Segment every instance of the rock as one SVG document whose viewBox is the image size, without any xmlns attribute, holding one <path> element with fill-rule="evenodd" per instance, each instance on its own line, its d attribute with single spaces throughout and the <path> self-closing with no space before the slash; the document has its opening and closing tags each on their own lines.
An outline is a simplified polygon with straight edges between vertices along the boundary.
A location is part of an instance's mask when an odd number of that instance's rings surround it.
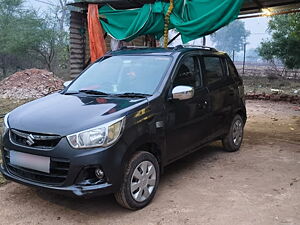
<svg viewBox="0 0 300 225">
<path fill-rule="evenodd" d="M 278 94 L 283 93 L 283 90 L 277 89 L 271 89 L 271 92 L 275 94 Z"/>
</svg>

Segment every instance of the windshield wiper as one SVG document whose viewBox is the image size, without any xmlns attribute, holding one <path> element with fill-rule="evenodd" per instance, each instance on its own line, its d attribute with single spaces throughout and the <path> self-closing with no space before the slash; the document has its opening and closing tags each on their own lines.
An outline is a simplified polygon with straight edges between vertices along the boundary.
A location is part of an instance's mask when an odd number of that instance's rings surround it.
<svg viewBox="0 0 300 225">
<path fill-rule="evenodd" d="M 128 93 L 115 94 L 115 96 L 120 97 L 133 97 L 133 98 L 135 97 L 140 98 L 144 98 L 148 96 L 152 96 L 150 94 L 138 93 L 132 93 L 128 92 Z"/>
<path fill-rule="evenodd" d="M 107 93 L 95 90 L 79 90 L 79 93 L 93 94 L 98 95 L 105 95 L 106 96 L 110 94 Z"/>
</svg>

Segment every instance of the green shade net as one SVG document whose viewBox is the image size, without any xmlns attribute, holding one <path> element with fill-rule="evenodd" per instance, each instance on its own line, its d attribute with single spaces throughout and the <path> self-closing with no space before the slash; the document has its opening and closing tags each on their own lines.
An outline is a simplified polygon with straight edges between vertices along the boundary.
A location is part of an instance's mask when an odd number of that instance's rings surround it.
<svg viewBox="0 0 300 225">
<path fill-rule="evenodd" d="M 174 0 L 174 8 L 170 17 L 170 22 L 169 29 L 175 28 L 181 35 L 183 43 L 185 43 L 212 33 L 236 19 L 239 13 L 244 0 Z M 106 18 L 100 20 L 104 30 L 117 40 L 131 41 L 139 36 L 149 34 L 155 35 L 158 40 L 164 33 L 164 18 L 168 10 L 170 3 L 158 1 L 153 4 L 145 4 L 142 8 L 126 10 L 117 10 L 107 5 L 100 8 L 99 11 L 100 16 Z"/>
</svg>

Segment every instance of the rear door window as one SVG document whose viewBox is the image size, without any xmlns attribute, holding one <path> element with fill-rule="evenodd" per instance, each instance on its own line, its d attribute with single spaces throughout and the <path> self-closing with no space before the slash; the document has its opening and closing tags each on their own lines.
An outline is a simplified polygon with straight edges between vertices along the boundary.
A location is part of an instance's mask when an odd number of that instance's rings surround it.
<svg viewBox="0 0 300 225">
<path fill-rule="evenodd" d="M 234 64 L 233 63 L 231 60 L 227 59 L 226 58 L 227 62 L 229 74 L 234 78 L 238 78 L 239 80 L 239 76 Z"/>
<path fill-rule="evenodd" d="M 224 71 L 223 62 L 221 58 L 217 56 L 204 56 L 203 59 L 204 75 L 207 86 L 218 82 L 223 80 L 224 78 Z"/>
</svg>

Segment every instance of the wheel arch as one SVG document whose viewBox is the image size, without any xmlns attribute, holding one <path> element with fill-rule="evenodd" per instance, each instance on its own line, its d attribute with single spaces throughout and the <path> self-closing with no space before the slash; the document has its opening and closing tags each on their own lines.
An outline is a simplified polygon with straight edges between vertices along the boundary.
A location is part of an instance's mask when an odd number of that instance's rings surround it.
<svg viewBox="0 0 300 225">
<path fill-rule="evenodd" d="M 162 150 L 159 144 L 152 140 L 148 137 L 142 136 L 128 147 L 128 150 L 124 156 L 122 162 L 123 167 L 124 169 L 126 165 L 130 159 L 135 153 L 139 151 L 143 151 L 148 152 L 154 155 L 158 162 L 160 168 L 161 174 L 163 171 L 163 157 Z"/>
</svg>

